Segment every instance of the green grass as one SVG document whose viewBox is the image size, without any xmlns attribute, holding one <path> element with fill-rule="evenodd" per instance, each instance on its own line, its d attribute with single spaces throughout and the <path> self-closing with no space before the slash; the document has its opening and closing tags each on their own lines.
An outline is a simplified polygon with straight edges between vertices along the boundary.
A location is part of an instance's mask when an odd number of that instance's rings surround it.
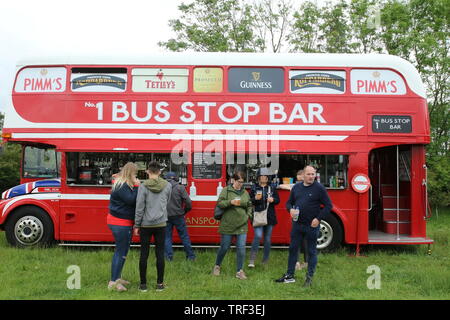
<svg viewBox="0 0 450 320">
<path fill-rule="evenodd" d="M 106 287 L 110 274 L 110 263 L 114 248 L 83 248 L 63 247 L 19 249 L 10 247 L 7 243 L 4 234 L 0 234 L 0 300 L 9 299 L 157 299 L 198 299 L 202 300 L 211 299 L 276 299 L 280 300 L 305 299 L 450 299 L 450 251 L 448 247 L 450 238 L 450 209 L 440 210 L 439 217 L 434 216 L 428 224 L 428 235 L 435 240 L 432 255 L 427 255 L 427 246 L 362 246 L 362 252 L 366 257 L 350 257 L 354 252 L 354 246 L 346 246 L 337 252 L 320 254 L 313 289 L 302 289 L 303 272 L 297 272 L 297 282 L 293 284 L 278 284 L 273 281 L 285 272 L 288 254 L 287 249 L 272 249 L 270 263 L 264 267 L 260 264 L 253 270 L 246 269 L 248 280 L 242 281 L 235 279 L 235 250 L 229 251 L 223 263 L 221 276 L 215 277 L 210 274 L 215 261 L 216 249 L 196 249 L 197 260 L 193 262 L 185 261 L 183 249 L 176 249 L 174 261 L 166 263 L 165 281 L 168 288 L 162 292 L 151 290 L 144 294 L 137 290 L 139 275 L 138 270 L 139 248 L 131 248 L 123 273 L 123 277 L 133 282 L 128 292 L 121 293 L 108 291 Z M 372 265 L 377 265 L 381 271 L 381 289 L 368 290 L 367 285 L 368 274 L 366 269 Z M 66 281 L 72 275 L 65 272 L 70 265 L 78 265 L 81 271 L 81 288 L 72 290 L 67 288 Z M 156 274 L 154 252 L 152 248 L 148 270 L 148 287 L 152 289 L 156 281 Z"/>
</svg>

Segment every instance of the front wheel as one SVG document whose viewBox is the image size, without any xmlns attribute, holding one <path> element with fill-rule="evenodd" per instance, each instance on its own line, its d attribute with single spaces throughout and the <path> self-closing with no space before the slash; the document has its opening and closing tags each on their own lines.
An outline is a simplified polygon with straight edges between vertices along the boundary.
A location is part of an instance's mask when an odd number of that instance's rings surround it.
<svg viewBox="0 0 450 320">
<path fill-rule="evenodd" d="M 334 215 L 330 213 L 327 217 L 322 220 L 320 224 L 319 236 L 317 242 L 317 249 L 322 250 L 328 250 L 326 251 L 334 250 L 340 247 L 343 239 L 343 231 L 341 226 L 338 220 Z"/>
<path fill-rule="evenodd" d="M 40 245 L 43 246 L 51 244 L 53 240 L 53 234 L 54 230 L 52 221 L 46 212 L 38 207 L 30 206 L 25 206 L 14 211 L 6 223 L 5 230 L 7 240 L 12 246 L 23 247 L 28 247 Z"/>
</svg>

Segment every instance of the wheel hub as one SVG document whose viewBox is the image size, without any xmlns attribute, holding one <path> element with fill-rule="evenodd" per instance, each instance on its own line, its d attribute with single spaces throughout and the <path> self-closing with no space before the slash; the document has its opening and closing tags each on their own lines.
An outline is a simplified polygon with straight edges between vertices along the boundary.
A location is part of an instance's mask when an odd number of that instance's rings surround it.
<svg viewBox="0 0 450 320">
<path fill-rule="evenodd" d="M 333 237 L 333 230 L 330 224 L 329 225 L 326 221 L 322 220 L 320 224 L 319 235 L 319 236 L 317 240 L 317 249 L 323 249 L 327 247 L 331 244 Z"/>
<path fill-rule="evenodd" d="M 32 245 L 38 243 L 41 239 L 43 235 L 44 229 L 42 222 L 37 218 L 33 216 L 24 216 L 18 220 L 14 228 L 16 237 L 19 242 L 24 245 Z"/>
</svg>

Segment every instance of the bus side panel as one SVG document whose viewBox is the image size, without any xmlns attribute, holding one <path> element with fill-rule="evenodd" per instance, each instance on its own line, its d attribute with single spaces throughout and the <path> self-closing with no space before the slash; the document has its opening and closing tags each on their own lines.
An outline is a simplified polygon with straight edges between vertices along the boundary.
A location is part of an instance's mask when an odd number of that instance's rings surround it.
<svg viewBox="0 0 450 320">
<path fill-rule="evenodd" d="M 425 147 L 422 145 L 412 145 L 411 156 L 411 237 L 426 237 L 426 221 L 424 218 L 426 215 L 427 205 L 425 199 L 425 186 L 422 184 L 425 179 Z"/>
<path fill-rule="evenodd" d="M 67 241 L 105 241 L 109 242 L 114 241 L 111 232 L 107 226 L 106 220 L 108 209 L 109 200 L 98 200 L 76 199 L 72 196 L 66 195 L 69 199 L 61 200 L 60 231 L 60 239 Z"/>
</svg>

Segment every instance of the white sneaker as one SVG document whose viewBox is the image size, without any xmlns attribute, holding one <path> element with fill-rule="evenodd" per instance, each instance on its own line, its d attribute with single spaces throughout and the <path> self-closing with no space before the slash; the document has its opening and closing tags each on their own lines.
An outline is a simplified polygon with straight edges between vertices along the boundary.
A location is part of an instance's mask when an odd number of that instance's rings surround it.
<svg viewBox="0 0 450 320">
<path fill-rule="evenodd" d="M 249 268 L 255 268 L 255 266 L 254 261 L 250 261 L 248 265 Z"/>
<path fill-rule="evenodd" d="M 241 280 L 246 280 L 247 278 L 243 270 L 242 269 L 240 270 L 236 273 L 236 278 L 240 279 Z"/>
<path fill-rule="evenodd" d="M 215 265 L 213 269 L 212 275 L 213 274 L 215 276 L 219 276 L 220 274 L 220 267 L 219 265 Z"/>
</svg>

